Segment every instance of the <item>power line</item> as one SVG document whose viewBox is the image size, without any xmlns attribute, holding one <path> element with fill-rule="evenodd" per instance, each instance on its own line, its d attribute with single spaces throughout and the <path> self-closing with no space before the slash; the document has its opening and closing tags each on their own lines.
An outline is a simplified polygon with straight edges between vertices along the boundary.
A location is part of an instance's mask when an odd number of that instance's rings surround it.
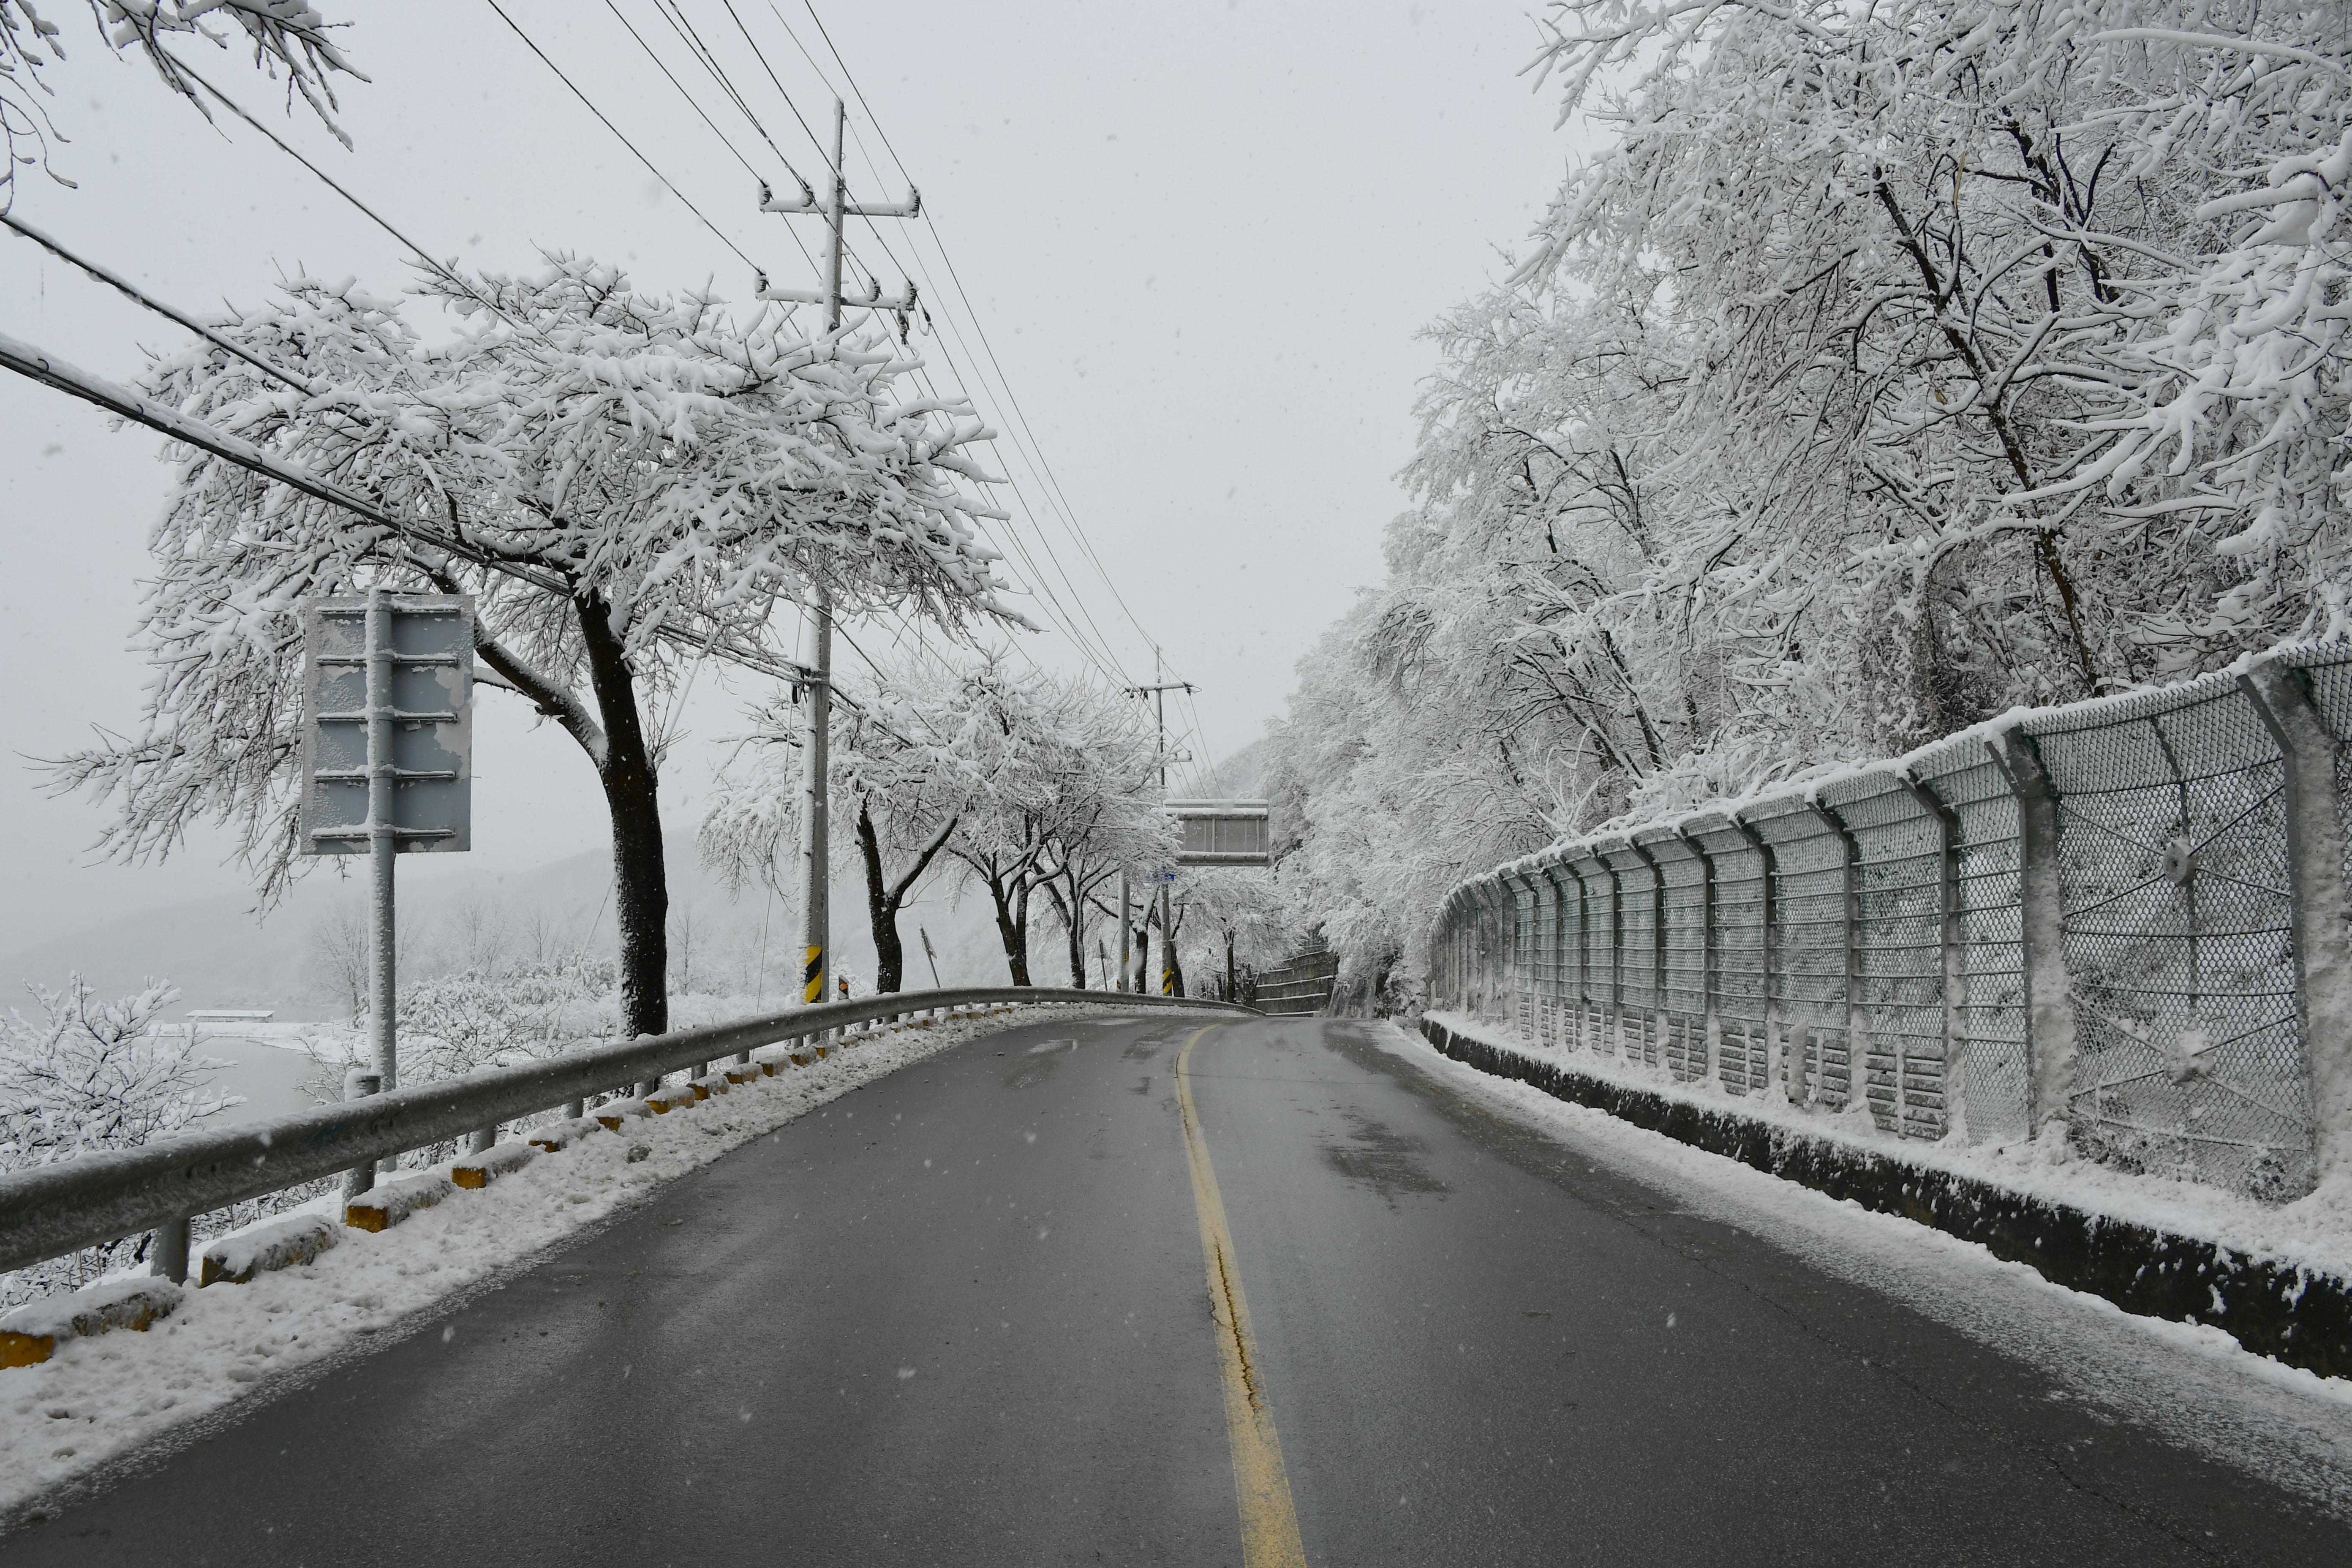
<svg viewBox="0 0 2352 1568">
<path fill-rule="evenodd" d="M 1148 641 L 1151 640 L 1086 536 L 1076 525 L 1066 493 L 1043 455 L 1024 411 L 1020 406 L 1013 389 L 960 277 L 932 214 L 925 214 L 924 222 L 940 251 L 940 258 L 986 352 L 991 363 L 994 367 L 1007 404 L 1028 435 L 1037 460 L 1063 509 L 1062 519 L 1066 527 L 1086 552 L 1131 626 Z M 814 7 L 812 0 L 803 0 L 803 5 L 833 58 L 892 160 L 904 177 L 906 169 L 870 104 Z M 774 10 L 774 0 L 770 0 L 771 9 Z"/>
<path fill-rule="evenodd" d="M 484 1 L 607 129 L 643 163 L 660 184 L 680 201 L 721 243 L 756 271 L 758 265 L 688 198 L 584 93 L 495 0 Z"/>
</svg>

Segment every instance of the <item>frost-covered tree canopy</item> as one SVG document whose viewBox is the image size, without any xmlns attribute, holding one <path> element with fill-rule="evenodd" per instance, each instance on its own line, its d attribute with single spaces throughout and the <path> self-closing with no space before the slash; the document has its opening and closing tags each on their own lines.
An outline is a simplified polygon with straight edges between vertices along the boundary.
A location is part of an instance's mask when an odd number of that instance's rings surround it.
<svg viewBox="0 0 2352 1568">
<path fill-rule="evenodd" d="M 1424 397 L 1412 512 L 1391 528 L 1389 582 L 1325 641 L 1293 706 L 1280 773 L 1307 825 L 1298 849 L 1351 959 L 1410 948 L 1442 889 L 1462 873 L 1620 814 L 1670 809 L 1820 764 L 1905 749 L 2003 710 L 2188 676 L 2284 639 L 2347 632 L 2347 317 L 2352 317 L 2352 38 L 2341 4 L 2195 0 L 1568 0 L 1550 8 L 1542 66 L 1607 141 L 1566 177 L 1517 274 L 1439 323 L 1444 366 Z"/>
<path fill-rule="evenodd" d="M 835 712 L 832 760 L 836 815 L 853 808 L 883 981 L 898 975 L 896 912 L 910 889 L 941 858 L 989 893 L 1013 984 L 1030 984 L 1028 937 L 1033 897 L 1042 889 L 1062 917 L 1075 977 L 1083 980 L 1080 940 L 1089 899 L 1108 877 L 1172 858 L 1173 840 L 1156 781 L 1158 745 L 1135 705 L 1084 681 L 1023 668 L 998 653 L 959 668 L 908 666 L 842 683 L 855 708 Z M 792 710 L 772 707 L 719 783 L 701 831 L 704 858 L 737 881 L 772 872 L 797 840 L 803 754 Z"/>
<path fill-rule="evenodd" d="M 772 308 L 737 321 L 712 297 L 646 295 L 614 268 L 560 256 L 527 278 L 428 269 L 415 292 L 456 312 L 455 338 L 428 342 L 405 318 L 403 300 L 306 277 L 222 331 L 307 390 L 276 380 L 205 344 L 155 365 L 142 384 L 149 395 L 362 495 L 401 521 L 389 529 L 201 452 L 172 448 L 177 479 L 150 542 L 156 563 L 137 638 L 154 668 L 142 728 L 65 761 L 59 782 L 111 795 L 121 808 L 103 847 L 125 860 L 168 853 L 199 819 L 231 825 L 267 897 L 294 868 L 301 604 L 373 584 L 474 595 L 480 667 L 571 733 L 596 771 L 614 815 L 625 975 L 633 1033 L 657 1026 L 664 895 L 656 783 L 660 742 L 640 709 L 701 656 L 770 665 L 782 658 L 778 608 L 822 589 L 843 612 L 897 609 L 951 628 L 1009 616 L 964 482 L 984 477 L 965 452 L 985 431 L 965 405 L 900 395 L 912 365 L 875 330 L 810 335 Z"/>
<path fill-rule="evenodd" d="M 282 74 L 289 100 L 299 95 L 336 136 L 346 141 L 332 117 L 336 107 L 331 77 L 338 73 L 364 80 L 328 35 L 346 25 L 329 22 L 306 0 L 85 0 L 98 39 L 119 54 L 136 49 L 169 89 L 185 98 L 209 119 L 211 110 L 189 68 L 170 47 L 178 35 L 226 50 L 249 46 L 255 65 L 274 80 Z M 52 166 L 51 144 L 69 142 L 50 110 L 57 96 L 47 74 L 68 57 L 63 28 L 27 0 L 0 0 L 0 211 L 7 211 L 16 196 L 18 170 L 38 166 L 63 184 L 73 184 Z"/>
</svg>

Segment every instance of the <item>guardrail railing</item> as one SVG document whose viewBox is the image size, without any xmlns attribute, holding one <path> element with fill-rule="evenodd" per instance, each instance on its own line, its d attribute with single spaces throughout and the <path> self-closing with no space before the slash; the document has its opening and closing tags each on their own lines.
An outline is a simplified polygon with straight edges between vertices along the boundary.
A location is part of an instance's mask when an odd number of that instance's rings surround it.
<svg viewBox="0 0 2352 1568">
<path fill-rule="evenodd" d="M 755 1048 L 820 1038 L 854 1026 L 938 1015 L 951 1016 L 982 1005 L 1090 1003 L 1137 1010 L 1194 1009 L 1254 1014 L 1255 1009 L 1208 999 L 1036 987 L 1002 987 L 908 992 L 799 1008 L 786 1013 L 587 1047 L 521 1065 L 415 1085 L 268 1121 L 185 1134 L 132 1150 L 94 1153 L 0 1176 L 0 1272 L 119 1240 L 155 1232 L 154 1271 L 178 1280 L 186 1276 L 190 1221 L 196 1216 L 422 1148 L 470 1136 L 485 1150 L 504 1123 L 562 1108 L 578 1109 L 590 1097 L 629 1091 L 682 1069 L 747 1059 Z"/>
</svg>

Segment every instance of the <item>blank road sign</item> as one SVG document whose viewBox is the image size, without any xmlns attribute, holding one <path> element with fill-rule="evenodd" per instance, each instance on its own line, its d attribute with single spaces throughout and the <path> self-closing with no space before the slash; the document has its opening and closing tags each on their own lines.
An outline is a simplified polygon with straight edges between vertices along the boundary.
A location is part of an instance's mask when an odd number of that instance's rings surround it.
<svg viewBox="0 0 2352 1568">
<path fill-rule="evenodd" d="M 1267 867 L 1271 862 L 1266 803 L 1261 800 L 1171 800 L 1165 804 L 1180 832 L 1180 847 L 1175 861 L 1181 866 Z"/>
<path fill-rule="evenodd" d="M 461 595 L 393 595 L 389 655 L 391 761 L 394 768 L 392 824 L 401 853 L 464 851 L 470 848 L 470 736 L 474 613 L 470 598 Z M 305 608 L 304 785 L 299 824 L 305 854 L 366 854 L 370 850 L 368 670 L 372 660 L 367 597 L 352 596 L 318 600 Z"/>
</svg>

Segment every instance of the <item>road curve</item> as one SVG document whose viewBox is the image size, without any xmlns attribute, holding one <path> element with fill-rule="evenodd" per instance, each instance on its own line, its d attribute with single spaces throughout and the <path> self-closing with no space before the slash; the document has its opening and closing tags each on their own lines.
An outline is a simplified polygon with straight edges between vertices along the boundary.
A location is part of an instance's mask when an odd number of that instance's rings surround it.
<svg viewBox="0 0 2352 1568">
<path fill-rule="evenodd" d="M 1762 1238 L 1698 1216 L 1423 1074 L 1348 1022 L 1161 1016 L 1016 1026 L 883 1079 L 667 1187 L 639 1208 L 371 1355 L 343 1363 L 140 1465 L 0 1544 L 6 1563 L 392 1564 L 479 1556 L 509 1563 L 1245 1564 L 1228 1334 L 1208 1284 L 1217 1267 L 1173 1072 L 1181 1048 L 1231 1266 L 1246 1298 L 1246 1372 L 1309 1563 L 2347 1563 L 2352 1530 L 2289 1495 L 2049 1392 L 2049 1377 Z M 1253 1535 L 1245 1568 L 1284 1560 Z"/>
</svg>

